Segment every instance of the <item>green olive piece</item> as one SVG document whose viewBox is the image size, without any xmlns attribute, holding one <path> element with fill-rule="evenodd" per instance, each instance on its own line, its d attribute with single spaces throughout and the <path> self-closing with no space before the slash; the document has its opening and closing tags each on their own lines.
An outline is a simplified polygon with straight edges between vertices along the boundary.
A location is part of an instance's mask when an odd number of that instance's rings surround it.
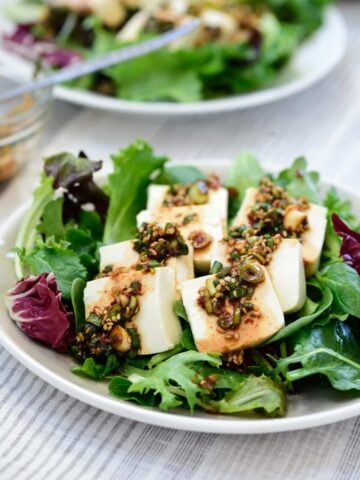
<svg viewBox="0 0 360 480">
<path fill-rule="evenodd" d="M 188 195 L 194 204 L 204 204 L 208 202 L 208 188 L 207 184 L 203 181 L 198 181 L 191 185 Z"/>
<path fill-rule="evenodd" d="M 239 266 L 239 272 L 243 279 L 247 282 L 253 284 L 259 283 L 263 281 L 264 279 L 264 273 L 262 267 L 257 263 L 249 261 L 246 261 L 245 263 Z"/>
</svg>

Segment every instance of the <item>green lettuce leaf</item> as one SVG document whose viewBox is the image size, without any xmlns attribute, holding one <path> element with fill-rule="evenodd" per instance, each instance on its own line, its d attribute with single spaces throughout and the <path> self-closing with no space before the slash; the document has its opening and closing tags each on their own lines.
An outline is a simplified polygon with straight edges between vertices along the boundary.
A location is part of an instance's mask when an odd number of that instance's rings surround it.
<svg viewBox="0 0 360 480">
<path fill-rule="evenodd" d="M 220 413 L 239 413 L 259 410 L 264 412 L 270 416 L 282 416 L 285 412 L 285 406 L 286 400 L 284 388 L 266 376 L 257 377 L 253 376 L 249 376 L 229 392 L 225 394 L 224 398 L 219 401 L 213 401 L 209 403 Z"/>
<path fill-rule="evenodd" d="M 123 150 L 112 156 L 114 167 L 114 173 L 109 175 L 109 183 L 110 203 L 105 225 L 104 236 L 104 244 L 110 244 L 125 240 L 131 239 L 136 231 L 136 214 L 146 205 L 146 189 L 151 180 L 152 176 L 158 171 L 162 169 L 167 159 L 164 157 L 159 157 L 154 155 L 152 148 L 143 141 L 139 140 Z"/>
<path fill-rule="evenodd" d="M 307 170 L 307 163 L 304 157 L 300 157 L 293 162 L 292 166 L 281 171 L 275 179 L 275 182 L 285 188 L 291 196 L 296 198 L 302 196 L 311 202 L 318 204 L 322 204 L 320 193 L 319 180 L 319 174 L 316 172 Z"/>
<path fill-rule="evenodd" d="M 58 286 L 64 298 L 68 300 L 71 298 L 71 290 L 73 281 L 77 278 L 87 280 L 87 272 L 76 253 L 70 250 L 66 244 L 58 244 L 49 241 L 48 243 L 39 243 L 32 249 L 30 253 L 26 254 L 24 250 L 17 250 L 21 262 L 27 275 L 38 275 L 47 272 L 53 272 L 56 278 Z"/>
<path fill-rule="evenodd" d="M 128 365 L 123 368 L 122 375 L 129 379 L 132 383 L 127 392 L 132 393 L 147 394 L 150 392 L 160 396 L 160 408 L 166 410 L 180 406 L 185 398 L 190 409 L 193 410 L 198 401 L 198 395 L 204 392 L 203 388 L 193 381 L 196 372 L 194 369 L 193 364 L 197 362 L 206 362 L 214 366 L 219 366 L 221 362 L 218 356 L 192 351 L 188 351 L 177 354 L 158 364 L 150 370 L 144 370 Z M 114 377 L 109 384 L 109 389 L 111 393 L 116 394 L 117 377 Z"/>
<path fill-rule="evenodd" d="M 239 208 L 242 200 L 243 200 L 246 189 L 250 187 L 256 187 L 265 173 L 258 161 L 253 155 L 247 152 L 243 152 L 241 155 L 234 159 L 230 166 L 228 177 L 226 182 L 226 186 L 232 189 L 232 194 L 230 197 L 230 203 L 229 207 L 230 213 L 230 217 L 234 216 Z"/>
</svg>

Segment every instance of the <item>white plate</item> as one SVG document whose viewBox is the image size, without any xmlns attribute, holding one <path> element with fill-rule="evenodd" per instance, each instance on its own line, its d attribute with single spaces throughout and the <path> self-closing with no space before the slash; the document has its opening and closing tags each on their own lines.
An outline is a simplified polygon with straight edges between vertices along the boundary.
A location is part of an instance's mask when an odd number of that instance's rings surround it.
<svg viewBox="0 0 360 480">
<path fill-rule="evenodd" d="M 314 389 L 309 392 L 288 397 L 288 409 L 285 417 L 272 419 L 255 416 L 235 416 L 216 415 L 198 412 L 192 415 L 186 410 L 175 410 L 170 413 L 160 411 L 159 409 L 143 407 L 109 396 L 106 383 L 93 381 L 73 375 L 69 369 L 74 363 L 71 358 L 57 353 L 29 339 L 8 316 L 4 305 L 3 294 L 15 284 L 15 275 L 11 258 L 5 256 L 13 247 L 18 229 L 27 206 L 22 206 L 0 229 L 0 341 L 19 361 L 40 377 L 55 387 L 76 398 L 97 408 L 131 419 L 161 426 L 194 431 L 234 434 L 266 433 L 302 429 L 340 421 L 360 414 L 360 396 L 353 393 L 340 392 L 330 389 Z M 340 187 L 339 192 L 344 198 L 352 201 L 355 213 L 360 217 L 360 194 Z M 208 163 L 206 172 L 216 171 L 224 177 L 228 166 L 218 163 Z"/>
<path fill-rule="evenodd" d="M 344 54 L 346 43 L 346 28 L 341 15 L 337 9 L 329 8 L 326 13 L 323 27 L 299 48 L 292 61 L 278 77 L 272 86 L 255 92 L 216 100 L 211 100 L 185 104 L 181 104 L 165 102 L 133 102 L 104 96 L 96 93 L 58 86 L 54 90 L 55 97 L 79 105 L 105 110 L 130 113 L 153 114 L 187 115 L 213 113 L 249 108 L 265 104 L 291 96 L 304 90 L 325 77 L 339 62 Z M 17 65 L 13 71 L 16 78 L 19 74 L 28 75 L 29 66 L 8 56 L 8 60 Z M 5 21 L 0 19 L 0 31 L 10 27 Z M 11 70 L 7 68 L 6 75 L 11 74 Z"/>
</svg>

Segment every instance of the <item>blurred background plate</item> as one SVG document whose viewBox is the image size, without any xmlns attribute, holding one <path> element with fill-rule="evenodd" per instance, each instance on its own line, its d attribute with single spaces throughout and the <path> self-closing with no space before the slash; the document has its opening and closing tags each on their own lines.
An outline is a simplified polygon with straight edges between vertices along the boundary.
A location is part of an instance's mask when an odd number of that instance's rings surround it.
<svg viewBox="0 0 360 480">
<path fill-rule="evenodd" d="M 78 105 L 105 110 L 128 113 L 186 115 L 215 113 L 243 109 L 258 106 L 279 100 L 301 92 L 325 77 L 331 72 L 340 61 L 345 51 L 346 43 L 346 28 L 341 15 L 336 8 L 329 8 L 326 13 L 323 27 L 299 48 L 292 61 L 283 71 L 272 86 L 255 92 L 216 100 L 211 100 L 185 104 L 162 102 L 133 102 L 105 96 L 96 93 L 58 86 L 54 90 L 55 97 Z M 4 51 L 0 51 L 0 61 L 6 68 L 6 73 L 18 78 L 31 78 L 32 67 L 26 62 Z M 11 25 L 0 17 L 0 31 L 11 30 Z"/>
</svg>

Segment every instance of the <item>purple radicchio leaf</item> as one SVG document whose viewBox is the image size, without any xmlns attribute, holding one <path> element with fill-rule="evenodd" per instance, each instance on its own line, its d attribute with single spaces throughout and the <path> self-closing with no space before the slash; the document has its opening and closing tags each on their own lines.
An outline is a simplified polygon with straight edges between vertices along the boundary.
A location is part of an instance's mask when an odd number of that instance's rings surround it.
<svg viewBox="0 0 360 480">
<path fill-rule="evenodd" d="M 54 348 L 61 351 L 66 351 L 72 340 L 72 335 L 73 315 L 66 308 L 62 301 L 61 294 L 58 289 L 56 280 L 53 273 L 46 273 L 36 276 L 30 276 L 20 281 L 11 289 L 7 292 L 5 300 L 10 317 L 15 321 L 20 329 L 28 336 Z"/>
<path fill-rule="evenodd" d="M 340 251 L 341 256 L 347 264 L 353 268 L 360 274 L 360 233 L 351 229 L 335 214 L 333 214 L 332 217 L 333 226 L 335 231 L 342 239 L 342 243 Z"/>
<path fill-rule="evenodd" d="M 78 53 L 71 50 L 59 47 L 54 43 L 50 41 L 38 40 L 32 35 L 30 25 L 18 25 L 14 32 L 9 35 L 5 35 L 3 38 L 4 45 L 10 50 L 30 60 L 35 61 L 41 60 L 46 64 L 52 67 L 57 67 L 61 68 L 69 66 L 77 62 L 82 58 Z"/>
</svg>

